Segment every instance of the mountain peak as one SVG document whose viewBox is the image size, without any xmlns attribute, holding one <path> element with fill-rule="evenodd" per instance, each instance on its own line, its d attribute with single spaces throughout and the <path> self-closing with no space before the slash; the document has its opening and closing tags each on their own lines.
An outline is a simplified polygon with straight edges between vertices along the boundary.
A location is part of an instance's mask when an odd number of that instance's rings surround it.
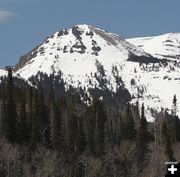
<svg viewBox="0 0 180 177">
<path fill-rule="evenodd" d="M 88 29 L 88 28 L 93 26 L 86 24 L 76 24 L 75 27 L 77 27 L 81 29 Z"/>
<path fill-rule="evenodd" d="M 75 60 L 79 60 L 87 58 L 91 58 L 98 59 L 102 60 L 108 56 L 110 57 L 115 55 L 117 55 L 116 60 L 119 58 L 123 59 L 127 59 L 130 53 L 133 53 L 138 55 L 141 54 L 147 55 L 142 50 L 130 44 L 123 38 L 116 35 L 112 33 L 109 33 L 104 30 L 90 26 L 90 25 L 83 24 L 81 25 L 76 25 L 69 29 L 65 29 L 58 31 L 54 34 L 44 40 L 44 42 L 28 53 L 20 58 L 20 62 L 15 66 L 15 71 L 19 70 L 26 65 L 30 67 L 33 63 L 37 63 L 36 66 L 38 65 L 36 72 L 41 71 L 51 73 L 55 71 L 51 68 L 59 70 L 59 66 L 62 64 L 57 64 L 65 58 L 72 58 L 71 61 Z M 44 63 L 48 63 L 46 67 L 41 66 L 46 64 Z"/>
</svg>

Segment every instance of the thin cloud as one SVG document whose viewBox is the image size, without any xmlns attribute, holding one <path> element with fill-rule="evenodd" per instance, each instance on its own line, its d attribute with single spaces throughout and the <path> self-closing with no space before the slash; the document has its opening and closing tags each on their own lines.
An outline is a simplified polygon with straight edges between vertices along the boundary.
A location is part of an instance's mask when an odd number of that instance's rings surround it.
<svg viewBox="0 0 180 177">
<path fill-rule="evenodd" d="M 14 16 L 13 12 L 5 10 L 0 10 L 0 22 L 3 22 L 7 20 L 11 17 Z"/>
</svg>

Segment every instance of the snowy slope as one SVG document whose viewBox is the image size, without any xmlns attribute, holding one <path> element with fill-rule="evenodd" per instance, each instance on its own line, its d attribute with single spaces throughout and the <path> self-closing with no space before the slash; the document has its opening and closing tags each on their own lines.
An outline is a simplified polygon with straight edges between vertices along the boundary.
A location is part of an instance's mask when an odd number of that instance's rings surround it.
<svg viewBox="0 0 180 177">
<path fill-rule="evenodd" d="M 88 95 L 88 88 L 99 88 L 102 90 L 107 89 L 115 94 L 121 86 L 122 87 L 128 90 L 131 96 L 131 102 L 139 101 L 141 105 L 144 101 L 147 112 L 147 117 L 152 121 L 153 115 L 150 110 L 152 108 L 157 111 L 161 111 L 161 107 L 171 111 L 173 94 L 177 95 L 178 100 L 180 100 L 179 92 L 180 88 L 180 65 L 176 57 L 172 58 L 177 62 L 171 61 L 161 60 L 162 54 L 156 54 L 155 48 L 151 54 L 161 58 L 158 60 L 145 52 L 150 52 L 139 45 L 145 46 L 146 39 L 141 40 L 142 44 L 132 41 L 138 41 L 134 39 L 126 41 L 125 39 L 115 34 L 106 32 L 106 31 L 86 25 L 79 25 L 70 29 L 62 30 L 49 37 L 41 44 L 26 55 L 22 57 L 20 61 L 16 66 L 15 70 L 18 75 L 27 80 L 34 76 L 38 75 L 40 72 L 49 75 L 54 74 L 55 76 L 61 74 L 67 90 L 70 85 L 76 88 L 83 88 Z M 163 49 L 157 51 L 166 52 L 162 55 L 173 55 L 170 51 L 163 47 Z M 163 38 L 160 43 L 165 40 L 167 42 L 166 37 L 160 37 Z M 133 61 L 130 56 L 134 55 Z M 151 39 L 148 37 L 147 41 Z M 157 45 L 161 45 L 158 42 Z M 102 81 L 104 84 L 102 87 Z"/>
<path fill-rule="evenodd" d="M 7 75 L 7 72 L 5 70 L 1 69 L 0 70 L 0 84 L 1 82 L 3 77 Z"/>
<path fill-rule="evenodd" d="M 17 75 L 17 74 L 13 72 L 13 77 L 16 85 L 21 86 L 22 85 L 23 86 L 27 86 L 28 85 L 32 86 L 32 84 L 28 81 L 23 78 L 19 75 Z M 8 74 L 8 71 L 1 69 L 0 70 L 0 85 L 2 81 L 2 80 L 7 78 Z"/>
<path fill-rule="evenodd" d="M 5 70 L 0 69 L 0 77 L 5 76 L 7 73 Z"/>
<path fill-rule="evenodd" d="M 126 40 L 138 47 L 141 48 L 148 53 L 149 53 L 154 56 L 160 58 L 166 58 L 174 60 L 176 59 L 180 59 L 180 33 L 167 33 L 169 34 L 159 35 L 161 36 L 148 37 L 136 38 L 128 39 Z"/>
</svg>

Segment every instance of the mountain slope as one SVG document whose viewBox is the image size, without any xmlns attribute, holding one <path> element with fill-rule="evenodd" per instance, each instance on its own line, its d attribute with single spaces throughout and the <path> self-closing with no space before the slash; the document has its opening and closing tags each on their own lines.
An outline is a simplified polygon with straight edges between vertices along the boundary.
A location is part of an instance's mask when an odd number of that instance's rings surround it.
<svg viewBox="0 0 180 177">
<path fill-rule="evenodd" d="M 7 71 L 6 71 L 2 69 L 0 69 L 0 84 L 2 80 L 7 74 Z"/>
<path fill-rule="evenodd" d="M 85 25 L 77 25 L 72 28 L 59 31 L 47 38 L 44 42 L 27 54 L 21 57 L 20 61 L 15 68 L 15 73 L 19 75 L 23 78 L 29 81 L 34 85 L 38 85 L 40 81 L 46 89 L 50 88 L 50 83 L 52 82 L 56 84 L 57 90 L 62 92 L 64 95 L 67 91 L 72 92 L 75 88 L 80 94 L 82 100 L 93 95 L 98 95 L 104 98 L 108 96 L 108 100 L 112 102 L 112 100 L 125 102 L 129 101 L 134 102 L 139 101 L 140 103 L 144 102 L 147 109 L 147 116 L 149 120 L 154 116 L 152 110 L 159 111 L 163 108 L 167 108 L 170 112 L 172 99 L 174 94 L 177 94 L 180 89 L 180 79 L 179 77 L 180 71 L 179 67 L 180 65 L 178 60 L 173 61 L 169 59 L 156 58 L 147 53 L 142 49 L 131 44 L 131 40 L 127 41 L 123 38 L 119 36 L 91 26 Z"/>
<path fill-rule="evenodd" d="M 23 78 L 15 73 L 13 73 L 13 77 L 15 85 L 15 86 L 19 87 L 23 87 L 32 86 L 32 84 L 28 81 Z M 8 71 L 1 69 L 0 70 L 0 87 L 7 81 Z"/>
<path fill-rule="evenodd" d="M 154 56 L 154 57 L 172 59 L 170 60 L 180 59 L 180 33 L 167 33 L 169 34 L 159 35 L 161 36 L 147 37 L 137 38 L 127 39 L 127 41 L 140 48 Z"/>
<path fill-rule="evenodd" d="M 0 77 L 1 77 L 7 74 L 8 73 L 4 70 L 0 69 Z"/>
</svg>

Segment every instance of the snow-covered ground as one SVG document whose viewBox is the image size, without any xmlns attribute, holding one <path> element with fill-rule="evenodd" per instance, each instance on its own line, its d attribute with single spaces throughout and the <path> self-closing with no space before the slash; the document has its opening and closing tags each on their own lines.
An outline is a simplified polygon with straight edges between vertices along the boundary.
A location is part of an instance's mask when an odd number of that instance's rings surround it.
<svg viewBox="0 0 180 177">
<path fill-rule="evenodd" d="M 1 77 L 7 74 L 7 71 L 6 71 L 2 69 L 0 69 L 0 77 Z"/>
<path fill-rule="evenodd" d="M 149 53 L 156 57 L 161 58 L 176 59 L 180 59 L 180 33 L 167 33 L 169 34 L 159 35 L 161 36 L 145 37 L 128 39 L 126 40 L 138 47 L 141 48 L 148 53 Z"/>
</svg>

